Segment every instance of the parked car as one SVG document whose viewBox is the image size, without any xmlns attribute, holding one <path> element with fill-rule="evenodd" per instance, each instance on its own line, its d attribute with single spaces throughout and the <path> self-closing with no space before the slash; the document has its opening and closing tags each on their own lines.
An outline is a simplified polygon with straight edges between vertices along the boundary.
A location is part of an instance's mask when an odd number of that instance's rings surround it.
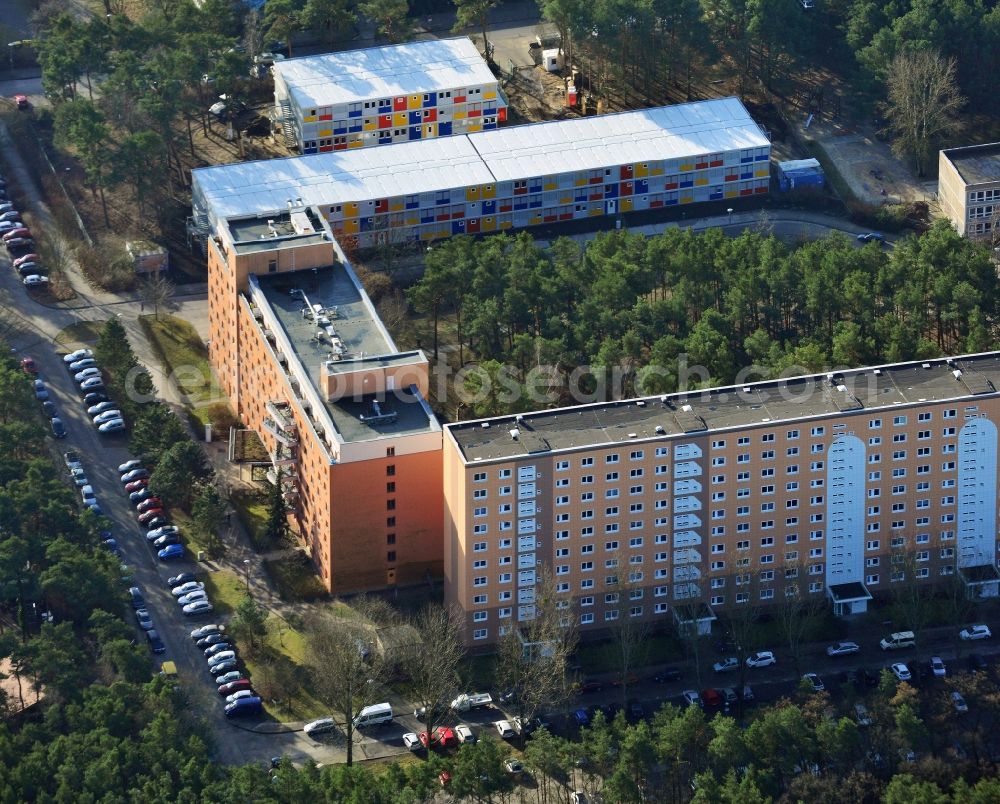
<svg viewBox="0 0 1000 804">
<path fill-rule="evenodd" d="M 929 663 L 931 672 L 934 677 L 944 678 L 947 674 L 946 666 L 940 657 L 932 657 Z"/>
<path fill-rule="evenodd" d="M 857 241 L 865 243 L 874 242 L 885 243 L 885 236 L 877 232 L 869 232 L 857 235 Z"/>
<path fill-rule="evenodd" d="M 403 744 L 406 749 L 413 752 L 421 750 L 423 746 L 422 745 L 418 735 L 413 732 L 410 732 L 403 734 L 402 739 Z"/>
<path fill-rule="evenodd" d="M 98 432 L 102 434 L 106 434 L 121 431 L 125 429 L 125 423 L 123 419 L 119 418 L 113 418 L 98 425 Z"/>
<path fill-rule="evenodd" d="M 204 601 L 208 600 L 207 593 L 203 590 L 197 590 L 179 597 L 177 601 L 182 607 L 195 602 Z"/>
<path fill-rule="evenodd" d="M 459 724 L 454 727 L 454 732 L 457 739 L 460 743 L 476 743 L 476 737 L 470 726 L 466 724 Z"/>
<path fill-rule="evenodd" d="M 681 676 L 680 668 L 672 667 L 668 667 L 653 676 L 653 681 L 657 683 L 666 683 L 679 681 Z"/>
<path fill-rule="evenodd" d="M 137 513 L 137 520 L 139 523 L 144 525 L 156 519 L 157 518 L 165 516 L 163 509 L 154 507 L 143 512 Z"/>
<path fill-rule="evenodd" d="M 866 707 L 863 703 L 857 703 L 854 705 L 855 719 L 859 727 L 868 728 L 872 723 L 870 715 Z"/>
<path fill-rule="evenodd" d="M 103 391 L 105 386 L 101 377 L 99 376 L 92 376 L 80 382 L 79 385 L 81 392 L 88 392 L 98 390 Z"/>
<path fill-rule="evenodd" d="M 220 695 L 225 696 L 244 690 L 252 689 L 250 680 L 245 678 L 235 678 L 237 679 L 218 685 L 218 691 Z M 238 672 L 236 675 L 240 675 Z"/>
<path fill-rule="evenodd" d="M 514 757 L 504 760 L 504 768 L 507 773 L 514 776 L 520 776 L 524 771 L 523 763 Z"/>
<path fill-rule="evenodd" d="M 26 357 L 20 360 L 20 366 L 23 371 L 28 374 L 34 376 L 38 374 L 38 370 L 34 359 L 30 357 Z"/>
<path fill-rule="evenodd" d="M 169 545 L 158 551 L 157 556 L 161 561 L 176 560 L 182 558 L 185 553 L 183 545 L 177 544 Z M 190 608 L 204 605 L 204 600 L 200 603 L 195 603 L 184 607 L 184 613 L 187 615 L 199 614 L 208 612 L 212 610 L 210 603 L 206 608 Z"/>
<path fill-rule="evenodd" d="M 154 496 L 150 496 L 137 503 L 136 508 L 137 513 L 141 514 L 158 508 L 162 508 L 163 504 L 161 498 Z"/>
<path fill-rule="evenodd" d="M 244 698 L 255 697 L 256 693 L 251 689 L 243 689 L 245 690 L 240 690 L 226 696 L 225 701 L 227 704 Z"/>
<path fill-rule="evenodd" d="M 218 653 L 208 658 L 207 663 L 210 668 L 222 662 L 236 659 L 236 653 L 232 650 L 231 650 Z"/>
<path fill-rule="evenodd" d="M 74 373 L 74 381 L 81 383 L 86 380 L 95 377 L 101 377 L 101 371 L 98 367 L 94 366 Z"/>
<path fill-rule="evenodd" d="M 205 655 L 206 659 L 226 651 L 234 650 L 233 646 L 229 643 L 221 642 L 203 649 L 203 654 Z"/>
<path fill-rule="evenodd" d="M 848 642 L 839 642 L 827 647 L 826 652 L 828 656 L 833 657 L 853 654 L 859 652 L 860 648 L 858 644 L 854 642 L 846 641 Z"/>
<path fill-rule="evenodd" d="M 115 409 L 107 410 L 92 417 L 95 425 L 100 425 L 113 420 L 122 418 L 121 410 Z"/>
<path fill-rule="evenodd" d="M 17 273 L 21 276 L 22 280 L 30 275 L 46 276 L 48 272 L 46 268 L 36 263 L 27 263 L 16 269 Z"/>
<path fill-rule="evenodd" d="M 213 611 L 213 607 L 210 602 L 205 600 L 201 601 L 196 601 L 183 606 L 182 611 L 187 616 L 192 616 L 210 613 Z M 161 553 L 170 548 L 165 548 Z M 171 547 L 178 547 L 176 545 Z"/>
<path fill-rule="evenodd" d="M 912 679 L 912 675 L 909 669 L 905 663 L 894 663 L 890 666 L 890 670 L 895 677 L 900 681 L 909 681 Z"/>
<path fill-rule="evenodd" d="M 238 669 L 238 661 L 235 659 L 230 659 L 221 662 L 213 667 L 211 671 L 213 673 L 226 673 Z"/>
<path fill-rule="evenodd" d="M 681 695 L 684 704 L 690 706 L 694 705 L 699 706 L 704 706 L 704 704 L 699 693 L 695 690 L 684 690 Z"/>
<path fill-rule="evenodd" d="M 86 357 L 70 363 L 69 362 L 68 369 L 75 373 L 90 368 L 98 368 L 97 361 L 92 357 Z"/>
<path fill-rule="evenodd" d="M 825 684 L 817 673 L 807 673 L 802 676 L 803 680 L 809 684 L 813 692 L 820 692 L 825 690 Z"/>
<path fill-rule="evenodd" d="M 107 401 L 108 397 L 101 391 L 91 391 L 84 395 L 83 402 L 86 405 L 92 405 L 99 402 Z"/>
<path fill-rule="evenodd" d="M 128 470 L 121 474 L 121 483 L 126 484 L 138 480 L 149 478 L 150 474 L 147 469 L 141 467 L 138 467 Z"/>
<path fill-rule="evenodd" d="M 171 594 L 178 598 L 197 590 L 204 590 L 204 583 L 199 582 L 193 581 L 184 581 L 171 588 Z"/>
<path fill-rule="evenodd" d="M 494 723 L 494 727 L 502 739 L 512 739 L 515 735 L 512 725 L 508 720 L 499 720 Z"/>
<path fill-rule="evenodd" d="M 949 695 L 954 709 L 957 713 L 965 713 L 969 711 L 969 708 L 963 696 L 958 691 L 954 691 Z"/>
<path fill-rule="evenodd" d="M 199 638 L 196 642 L 196 646 L 202 649 L 204 649 L 212 645 L 218 644 L 227 641 L 228 637 L 221 633 L 215 633 Z"/>
<path fill-rule="evenodd" d="M 170 524 L 169 520 L 166 516 L 161 514 L 160 516 L 155 517 L 144 524 L 147 529 L 155 529 Z"/>
<path fill-rule="evenodd" d="M 66 438 L 67 432 L 63 422 L 59 417 L 52 417 L 50 420 L 50 427 L 54 437 L 58 439 Z"/>
<path fill-rule="evenodd" d="M 148 541 L 154 541 L 159 537 L 173 533 L 179 533 L 180 529 L 175 525 L 167 525 L 152 529 L 147 532 L 146 537 Z"/>
<path fill-rule="evenodd" d="M 29 288 L 35 288 L 45 286 L 47 286 L 49 281 L 47 276 L 43 276 L 38 274 L 30 274 L 32 275 L 25 276 L 23 280 L 23 285 Z"/>
<path fill-rule="evenodd" d="M 128 593 L 133 609 L 139 609 L 145 607 L 145 602 L 141 591 L 138 586 L 133 586 L 128 589 Z"/>
<path fill-rule="evenodd" d="M 154 627 L 152 618 L 147 609 L 143 607 L 135 610 L 135 616 L 140 627 L 144 630 L 149 630 Z"/>
<path fill-rule="evenodd" d="M 0 220 L 5 222 L 10 221 L 19 221 L 21 217 L 21 213 L 19 211 L 12 209 L 0 213 Z"/>
<path fill-rule="evenodd" d="M 143 478 L 129 482 L 125 486 L 125 491 L 131 494 L 131 493 L 147 487 L 148 485 L 148 478 Z"/>
<path fill-rule="evenodd" d="M 964 641 L 973 641 L 977 640 L 988 639 L 992 636 L 990 628 L 986 625 L 982 624 L 970 625 L 960 631 L 960 639 Z"/>
<path fill-rule="evenodd" d="M 13 252 L 19 250 L 33 248 L 35 244 L 31 237 L 20 237 L 3 241 L 9 252 Z"/>
<path fill-rule="evenodd" d="M 217 686 L 220 686 L 243 678 L 242 672 L 235 670 L 228 670 L 223 674 L 216 676 L 214 680 Z"/>
<path fill-rule="evenodd" d="M 63 363 L 70 364 L 76 361 L 93 357 L 93 350 L 86 348 L 82 348 L 63 356 Z M 34 254 L 28 254 L 14 260 L 13 265 L 18 267 L 25 262 L 38 261 L 40 255 Z"/>
<path fill-rule="evenodd" d="M 75 468 L 70 472 L 71 478 L 76 486 L 82 488 L 83 486 L 90 485 L 90 483 L 86 476 L 85 471 L 81 468 Z"/>
<path fill-rule="evenodd" d="M 158 633 L 155 629 L 151 629 L 145 632 L 151 651 L 155 654 L 159 654 L 166 651 L 166 647 Z"/>
<path fill-rule="evenodd" d="M 149 499 L 155 496 L 153 492 L 145 486 L 129 493 L 129 499 L 132 504 L 136 505 L 144 500 Z"/>
<path fill-rule="evenodd" d="M 54 403 L 50 400 L 46 400 L 42 402 L 42 407 L 43 413 L 51 419 L 58 416 L 58 412 Z"/>
<path fill-rule="evenodd" d="M 720 673 L 733 672 L 739 668 L 739 660 L 735 657 L 729 657 L 713 664 L 713 672 Z"/>
<path fill-rule="evenodd" d="M 35 379 L 33 382 L 33 387 L 35 398 L 40 401 L 48 400 L 49 396 L 49 393 L 44 383 L 41 379 Z"/>
<path fill-rule="evenodd" d="M 68 470 L 72 470 L 78 468 L 82 468 L 82 462 L 77 452 L 71 450 L 63 453 L 64 462 Z"/>
<path fill-rule="evenodd" d="M 773 652 L 769 651 L 760 651 L 747 658 L 746 663 L 747 667 L 752 668 L 762 668 L 776 664 L 776 658 Z"/>
<path fill-rule="evenodd" d="M 110 400 L 104 400 L 87 408 L 88 415 L 95 416 L 110 410 L 117 410 L 117 403 Z"/>
</svg>

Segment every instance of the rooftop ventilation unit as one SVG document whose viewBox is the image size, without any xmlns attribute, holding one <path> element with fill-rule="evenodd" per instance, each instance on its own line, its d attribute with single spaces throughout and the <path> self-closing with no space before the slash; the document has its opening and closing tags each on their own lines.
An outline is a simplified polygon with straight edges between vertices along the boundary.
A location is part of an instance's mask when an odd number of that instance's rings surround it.
<svg viewBox="0 0 1000 804">
<path fill-rule="evenodd" d="M 490 427 L 491 426 L 489 422 L 484 422 L 480 425 L 482 429 L 489 429 Z"/>
<path fill-rule="evenodd" d="M 962 373 L 961 369 L 953 369 L 952 373 L 956 380 L 962 379 L 961 378 L 963 373 Z"/>
<path fill-rule="evenodd" d="M 656 425 L 655 428 L 655 432 L 658 434 L 665 434 L 665 429 L 660 425 Z"/>
<path fill-rule="evenodd" d="M 685 412 L 692 412 L 693 410 L 692 406 L 689 404 L 686 404 L 682 405 L 681 410 Z"/>
<path fill-rule="evenodd" d="M 636 404 L 639 407 L 645 407 L 646 403 L 644 400 L 638 400 Z"/>
<path fill-rule="evenodd" d="M 520 434 L 520 430 L 517 428 L 513 428 L 509 430 L 510 437 L 515 441 L 519 439 Z"/>
</svg>

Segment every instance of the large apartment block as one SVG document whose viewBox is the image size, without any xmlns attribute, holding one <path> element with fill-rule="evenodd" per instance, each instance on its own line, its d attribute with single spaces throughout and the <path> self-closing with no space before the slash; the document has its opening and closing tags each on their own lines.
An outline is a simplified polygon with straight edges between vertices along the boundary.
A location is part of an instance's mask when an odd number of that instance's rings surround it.
<svg viewBox="0 0 1000 804">
<path fill-rule="evenodd" d="M 982 145 L 961 147 L 943 150 L 939 154 L 939 198 L 942 209 L 958 231 L 965 236 L 976 238 L 991 238 L 994 220 L 1000 220 L 1000 215 L 996 214 L 1000 207 L 1000 142 Z"/>
<path fill-rule="evenodd" d="M 293 202 L 316 207 L 342 245 L 368 247 L 388 242 L 427 241 L 456 235 L 495 232 L 551 223 L 768 193 L 770 141 L 737 98 L 727 98 L 588 118 L 534 124 L 434 140 L 401 143 L 393 147 L 216 166 L 193 171 L 195 215 L 271 217 Z"/>
<path fill-rule="evenodd" d="M 466 612 L 466 644 L 488 648 L 506 630 L 532 619 L 539 574 L 549 571 L 583 632 L 604 630 L 629 617 L 708 628 L 716 613 L 744 605 L 769 605 L 793 594 L 823 597 L 839 616 L 865 611 L 870 598 L 903 583 L 932 583 L 955 575 L 976 595 L 997 595 L 997 423 L 1000 418 L 1000 352 L 869 368 L 755 384 L 565 408 L 449 425 L 444 427 L 445 571 L 447 600 Z"/>
<path fill-rule="evenodd" d="M 442 557 L 441 464 L 441 428 L 425 400 L 428 374 L 426 358 L 421 351 L 399 352 L 331 233 L 313 209 L 299 207 L 272 218 L 220 218 L 207 245 L 209 291 L 210 361 L 240 420 L 259 434 L 271 458 L 266 472 L 272 483 L 281 483 L 293 526 L 310 552 L 329 591 L 336 593 L 420 583 L 440 574 Z"/>
<path fill-rule="evenodd" d="M 507 101 L 492 72 L 468 37 L 457 37 L 310 56 L 274 62 L 275 116 L 285 130 L 287 143 L 305 155 L 418 140 L 493 129 L 506 120 Z"/>
</svg>

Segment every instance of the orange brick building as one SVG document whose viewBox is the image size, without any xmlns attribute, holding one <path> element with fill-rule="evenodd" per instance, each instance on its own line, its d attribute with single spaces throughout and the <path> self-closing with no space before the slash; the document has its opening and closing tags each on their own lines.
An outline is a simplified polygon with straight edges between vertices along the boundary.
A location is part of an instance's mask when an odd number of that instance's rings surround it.
<svg viewBox="0 0 1000 804">
<path fill-rule="evenodd" d="M 282 483 L 292 524 L 309 549 L 326 587 L 335 594 L 418 583 L 441 575 L 443 515 L 441 472 L 441 427 L 426 402 L 429 364 L 421 351 L 399 352 L 326 224 L 312 208 L 290 208 L 284 216 L 214 219 L 207 242 L 210 334 L 210 360 L 241 421 L 260 435 L 271 457 L 270 481 Z"/>
</svg>

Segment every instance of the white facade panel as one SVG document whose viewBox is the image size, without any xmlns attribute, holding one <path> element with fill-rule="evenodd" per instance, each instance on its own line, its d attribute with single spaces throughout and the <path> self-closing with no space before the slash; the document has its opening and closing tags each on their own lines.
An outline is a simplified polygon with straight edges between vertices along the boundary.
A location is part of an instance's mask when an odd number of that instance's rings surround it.
<svg viewBox="0 0 1000 804">
<path fill-rule="evenodd" d="M 836 438 L 830 446 L 827 456 L 827 518 L 828 527 L 826 540 L 828 557 L 826 571 L 826 586 L 864 581 L 865 515 L 865 447 L 860 438 L 852 435 L 843 435 Z"/>
<path fill-rule="evenodd" d="M 977 418 L 966 422 L 959 432 L 958 451 L 958 542 L 960 567 L 990 564 L 995 562 L 997 532 L 997 426 L 987 418 Z"/>
</svg>

